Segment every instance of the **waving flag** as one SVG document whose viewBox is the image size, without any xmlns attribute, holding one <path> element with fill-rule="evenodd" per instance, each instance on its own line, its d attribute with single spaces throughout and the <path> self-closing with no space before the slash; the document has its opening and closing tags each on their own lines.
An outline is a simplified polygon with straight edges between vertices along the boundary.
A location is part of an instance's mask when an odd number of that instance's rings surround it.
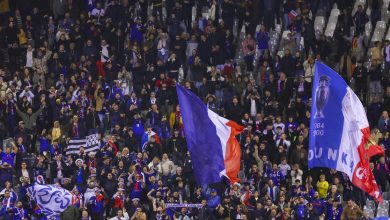
<svg viewBox="0 0 390 220">
<path fill-rule="evenodd" d="M 309 149 L 308 156 L 309 168 L 318 167 L 325 167 L 335 169 L 347 174 L 352 183 L 378 200 L 382 200 L 379 190 L 371 170 L 369 168 L 369 160 L 371 156 L 384 153 L 383 149 L 376 145 L 371 143 L 369 139 L 370 133 L 369 125 L 364 108 L 358 97 L 345 82 L 340 75 L 322 63 L 316 61 L 312 95 L 313 99 L 311 111 Z"/>
<path fill-rule="evenodd" d="M 71 205 L 72 205 L 74 200 L 72 194 L 67 190 L 62 188 L 55 185 L 43 185 L 35 184 L 27 188 L 27 190 L 31 197 L 36 203 L 41 210 L 44 215 L 49 219 L 58 219 L 63 211 Z"/>
<path fill-rule="evenodd" d="M 66 151 L 66 155 L 79 154 L 80 150 L 80 147 L 84 147 L 85 151 L 83 152 L 87 153 L 99 150 L 100 148 L 100 142 L 98 138 L 98 134 L 91 134 L 93 135 L 89 135 L 84 138 L 73 138 L 69 140 L 69 143 Z"/>
<path fill-rule="evenodd" d="M 237 175 L 240 169 L 240 146 L 235 136 L 243 130 L 243 127 L 234 122 L 221 117 L 214 112 L 208 109 L 204 103 L 194 94 L 181 86 L 177 84 L 177 91 L 180 107 L 182 113 L 184 130 L 188 147 L 192 161 L 195 175 L 197 183 L 202 185 L 219 182 L 222 175 L 229 178 L 232 183 L 237 182 Z"/>
<path fill-rule="evenodd" d="M 150 130 L 151 131 L 146 131 L 142 136 L 141 141 L 141 145 L 142 151 L 144 151 L 146 146 L 150 140 L 151 137 L 154 137 L 155 138 L 155 142 L 159 144 L 161 144 L 160 140 L 158 136 L 154 131 Z"/>
</svg>

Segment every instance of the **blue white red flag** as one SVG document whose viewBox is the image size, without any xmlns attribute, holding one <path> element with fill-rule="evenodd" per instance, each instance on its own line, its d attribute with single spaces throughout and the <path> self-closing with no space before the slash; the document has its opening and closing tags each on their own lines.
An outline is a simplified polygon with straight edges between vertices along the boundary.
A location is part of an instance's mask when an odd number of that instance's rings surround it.
<svg viewBox="0 0 390 220">
<path fill-rule="evenodd" d="M 152 131 L 146 131 L 142 136 L 141 141 L 141 145 L 142 151 L 144 151 L 146 146 L 150 140 L 151 137 L 154 137 L 156 142 L 156 143 L 161 144 L 160 139 L 156 132 Z"/>
<path fill-rule="evenodd" d="M 238 181 L 237 175 L 240 169 L 240 146 L 235 136 L 242 132 L 243 127 L 234 122 L 219 116 L 214 112 L 207 108 L 205 104 L 193 93 L 181 86 L 177 84 L 177 92 L 183 120 L 184 131 L 194 170 L 196 180 L 198 184 L 203 185 L 219 182 L 222 176 L 227 176 L 232 184 Z"/>
<path fill-rule="evenodd" d="M 316 61 L 313 85 L 310 127 L 309 147 L 308 158 L 309 168 L 318 167 L 325 167 L 335 169 L 347 174 L 352 183 L 381 202 L 382 198 L 372 172 L 369 167 L 369 160 L 371 156 L 384 153 L 383 149 L 377 145 L 371 144 L 370 137 L 370 130 L 369 125 L 364 108 L 359 99 L 339 74 L 327 66 Z"/>
<path fill-rule="evenodd" d="M 74 195 L 67 190 L 56 185 L 45 185 L 35 184 L 27 188 L 27 190 L 30 196 L 36 203 L 41 210 L 44 215 L 49 219 L 59 219 L 61 213 L 68 207 L 74 203 Z"/>
</svg>

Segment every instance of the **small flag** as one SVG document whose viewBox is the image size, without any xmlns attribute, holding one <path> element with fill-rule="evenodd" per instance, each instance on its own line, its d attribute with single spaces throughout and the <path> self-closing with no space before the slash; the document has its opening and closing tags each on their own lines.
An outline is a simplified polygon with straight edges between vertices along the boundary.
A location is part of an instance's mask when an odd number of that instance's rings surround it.
<svg viewBox="0 0 390 220">
<path fill-rule="evenodd" d="M 80 149 L 80 147 L 84 147 L 85 151 L 83 152 L 87 153 L 99 150 L 100 148 L 100 141 L 98 138 L 98 134 L 91 134 L 93 135 L 89 135 L 84 138 L 80 139 L 81 138 L 73 138 L 69 140 L 69 143 L 66 151 L 66 155 L 78 154 Z"/>
<path fill-rule="evenodd" d="M 151 132 L 145 131 L 141 139 L 141 145 L 142 151 L 144 151 L 146 146 L 150 140 L 151 137 L 154 137 L 155 138 L 155 142 L 159 144 L 161 144 L 159 137 L 154 131 L 149 131 Z"/>
<path fill-rule="evenodd" d="M 288 14 L 288 16 L 291 20 L 295 19 L 298 15 L 298 14 L 295 10 L 291 10 Z"/>
</svg>

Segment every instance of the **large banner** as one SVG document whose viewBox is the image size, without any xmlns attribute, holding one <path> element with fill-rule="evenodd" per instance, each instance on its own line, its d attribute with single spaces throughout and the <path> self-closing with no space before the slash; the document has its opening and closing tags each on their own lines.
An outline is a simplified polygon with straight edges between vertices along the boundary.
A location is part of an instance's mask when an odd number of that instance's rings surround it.
<svg viewBox="0 0 390 220">
<path fill-rule="evenodd" d="M 318 167 L 325 167 L 334 169 L 346 173 L 353 184 L 357 186 L 379 200 L 381 200 L 379 190 L 369 166 L 369 157 L 374 155 L 383 153 L 383 149 L 376 145 L 372 146 L 368 148 L 370 133 L 369 125 L 364 108 L 359 99 L 339 74 L 327 66 L 317 61 L 315 67 L 315 72 L 313 84 L 310 129 L 308 160 L 309 168 Z"/>
</svg>

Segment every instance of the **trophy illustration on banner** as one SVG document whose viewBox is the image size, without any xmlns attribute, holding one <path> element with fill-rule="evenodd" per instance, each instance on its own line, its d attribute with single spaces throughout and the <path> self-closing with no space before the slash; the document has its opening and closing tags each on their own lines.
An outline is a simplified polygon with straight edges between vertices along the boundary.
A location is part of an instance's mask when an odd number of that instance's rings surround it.
<svg viewBox="0 0 390 220">
<path fill-rule="evenodd" d="M 317 118 L 324 118 L 323 110 L 328 101 L 329 97 L 329 77 L 325 75 L 321 75 L 319 80 L 319 84 L 316 90 L 316 98 L 315 96 L 316 101 L 316 103 L 315 101 L 317 111 L 314 117 Z"/>
</svg>

